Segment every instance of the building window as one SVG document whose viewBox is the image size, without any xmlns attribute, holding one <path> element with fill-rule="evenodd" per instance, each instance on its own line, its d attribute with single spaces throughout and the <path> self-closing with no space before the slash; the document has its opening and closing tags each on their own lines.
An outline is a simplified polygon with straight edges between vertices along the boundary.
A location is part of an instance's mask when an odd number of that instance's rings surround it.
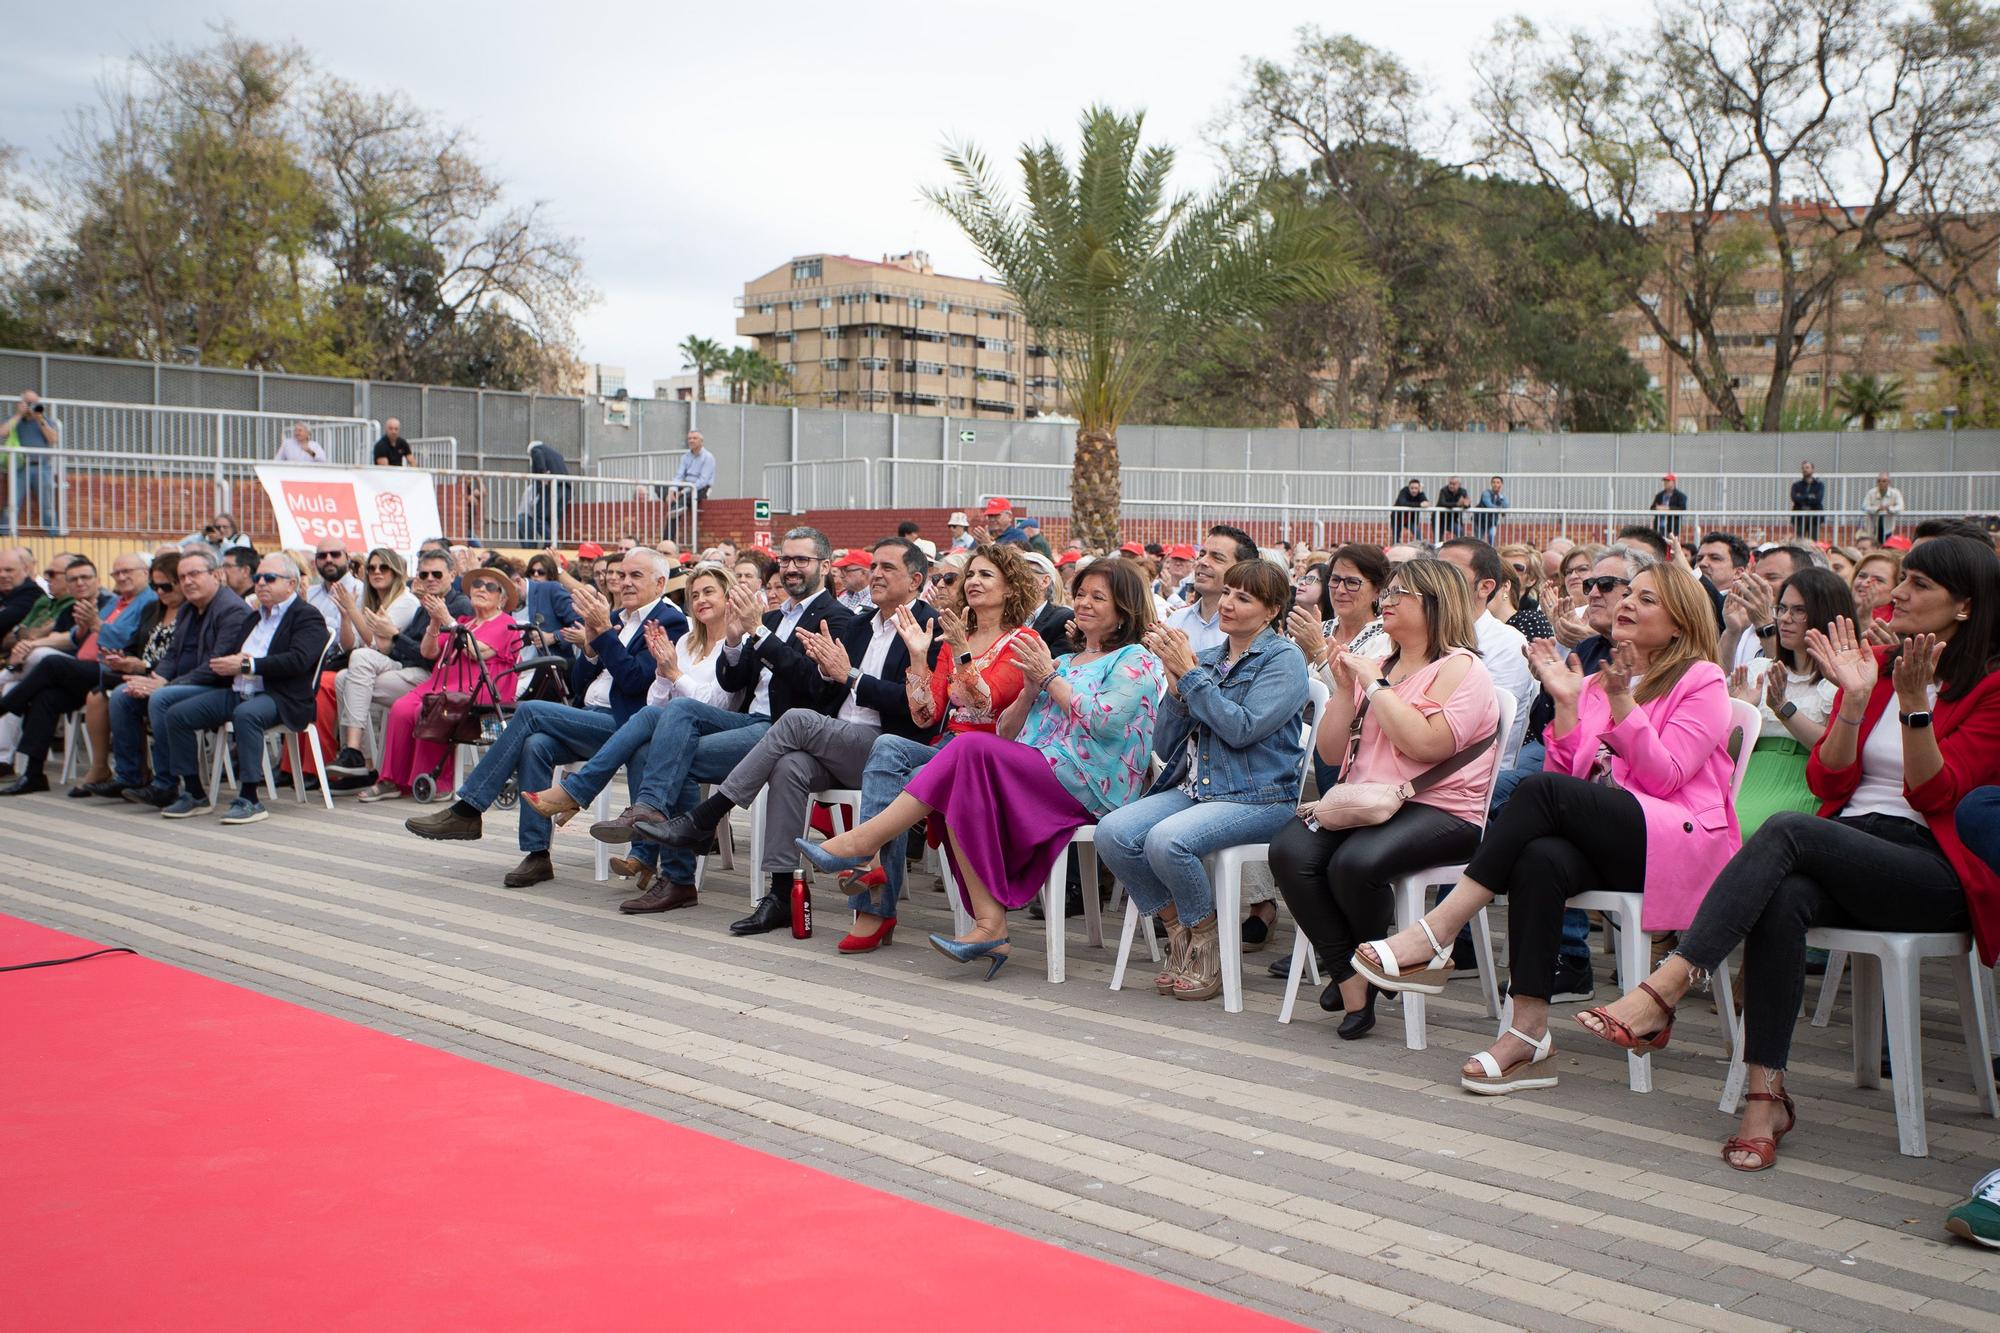
<svg viewBox="0 0 2000 1333">
<path fill-rule="evenodd" d="M 1803 384 L 1809 388 L 1819 388 L 1822 383 L 1822 375 L 1818 372 L 1805 372 L 1802 377 Z"/>
<path fill-rule="evenodd" d="M 840 357 L 824 358 L 822 364 L 824 369 L 837 372 L 844 370 L 846 367 L 844 362 Z"/>
<path fill-rule="evenodd" d="M 883 371 L 888 369 L 888 363 L 885 358 L 860 358 L 856 363 L 859 369 L 871 371 Z"/>
<path fill-rule="evenodd" d="M 1776 306 L 1779 302 L 1780 293 L 1773 289 L 1758 289 L 1755 294 L 1755 305 L 1760 306 Z"/>
<path fill-rule="evenodd" d="M 820 297 L 817 302 L 817 308 L 823 310 L 830 309 L 834 303 L 830 297 Z"/>
<path fill-rule="evenodd" d="M 1864 340 L 1863 335 L 1856 333 L 1843 333 L 1840 338 L 1840 346 L 1845 349 L 1852 349 L 1862 347 Z"/>
<path fill-rule="evenodd" d="M 1921 387 L 1930 387 L 1935 385 L 1939 379 L 1936 371 L 1920 371 L 1915 377 L 1916 384 Z"/>
<path fill-rule="evenodd" d="M 1808 330 L 1803 337 L 1803 346 L 1807 348 L 1817 348 L 1822 346 L 1826 340 L 1824 330 Z"/>
<path fill-rule="evenodd" d="M 951 397 L 949 400 L 949 405 L 952 410 L 963 410 L 966 406 L 967 400 L 962 397 Z"/>
<path fill-rule="evenodd" d="M 1916 330 L 1916 342 L 1927 344 L 1937 344 L 1940 340 L 1940 329 L 1935 327 L 1929 327 Z"/>
<path fill-rule="evenodd" d="M 821 336 L 827 340 L 837 340 L 843 336 L 842 326 L 834 325 L 823 326 Z"/>
<path fill-rule="evenodd" d="M 793 340 L 793 331 L 778 331 L 774 336 L 776 341 L 780 343 L 787 343 Z"/>
<path fill-rule="evenodd" d="M 1637 339 L 1637 346 L 1640 351 L 1647 352 L 1655 352 L 1661 350 L 1662 340 L 1657 334 L 1642 334 Z"/>
<path fill-rule="evenodd" d="M 1865 303 L 1866 293 L 1864 289 L 1856 288 L 1843 289 L 1840 295 L 1840 300 L 1843 305 L 1857 305 Z"/>
<path fill-rule="evenodd" d="M 1697 378 L 1691 374 L 1684 374 L 1679 380 L 1679 388 L 1683 391 L 1696 391 L 1699 387 Z"/>
<path fill-rule="evenodd" d="M 982 337 L 975 339 L 976 346 L 980 349 L 1008 353 L 1012 351 L 1012 344 L 1007 340 L 995 338 Z"/>
<path fill-rule="evenodd" d="M 1934 303 L 1938 298 L 1937 292 L 1927 285 L 1919 284 L 1912 284 L 1910 288 L 1910 299 L 1916 303 Z"/>
<path fill-rule="evenodd" d="M 792 281 L 799 282 L 819 279 L 822 274 L 822 258 L 814 258 L 794 261 L 792 268 Z"/>
<path fill-rule="evenodd" d="M 921 310 L 925 308 L 925 301 L 921 298 L 913 297 L 909 299 L 909 305 L 912 310 Z"/>
<path fill-rule="evenodd" d="M 774 313 L 775 309 L 774 305 L 770 303 L 760 303 L 757 307 L 757 313 L 761 315 L 766 315 Z"/>
<path fill-rule="evenodd" d="M 1883 296 L 1886 303 L 1903 303 L 1907 298 L 1907 289 L 1902 285 L 1891 285 L 1883 288 Z"/>
</svg>

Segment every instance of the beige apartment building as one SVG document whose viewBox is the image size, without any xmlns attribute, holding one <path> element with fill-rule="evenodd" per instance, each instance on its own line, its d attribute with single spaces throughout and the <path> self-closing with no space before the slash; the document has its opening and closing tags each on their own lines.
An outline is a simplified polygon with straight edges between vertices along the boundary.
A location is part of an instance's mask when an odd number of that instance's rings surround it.
<svg viewBox="0 0 2000 1333">
<path fill-rule="evenodd" d="M 1788 393 L 1791 403 L 1830 408 L 1840 378 L 1849 373 L 1898 380 L 1903 392 L 1903 411 L 1881 419 L 1881 426 L 1895 428 L 1949 404 L 1952 394 L 1951 377 L 1938 367 L 1938 354 L 1960 342 L 1948 303 L 1903 258 L 1913 255 L 1923 272 L 1944 283 L 1942 263 L 1913 242 L 1889 240 L 1887 253 L 1864 256 L 1839 282 L 1819 317 L 1800 335 Z M 1739 399 L 1747 409 L 1759 407 L 1768 388 L 1780 297 L 1779 262 L 1775 251 L 1768 250 L 1745 272 L 1716 324 L 1724 358 Z M 1684 432 L 1727 428 L 1686 367 L 1673 357 L 1649 322 L 1634 312 L 1617 316 L 1628 352 L 1646 369 L 1663 400 L 1667 429 Z M 1710 244 L 1726 241 L 1728 227 L 1735 225 L 1768 239 L 1768 228 L 1761 212 L 1745 212 L 1724 218 Z M 1991 259 L 1979 269 L 1977 297 L 1960 297 L 1968 305 L 1990 310 L 1996 294 L 1996 271 Z M 1798 200 L 1785 206 L 1801 222 L 1834 214 L 1836 205 Z M 1669 328 L 1678 339 L 1687 337 L 1685 316 L 1669 302 L 1662 310 Z M 1892 217 L 1882 229 L 1887 237 L 1910 231 Z M 1967 228 L 1993 228 L 2000 218 L 1970 219 Z"/>
<path fill-rule="evenodd" d="M 1056 413 L 1060 397 L 1052 361 L 1036 346 L 1015 302 L 1006 290 L 984 280 L 936 274 L 925 252 L 916 251 L 872 261 L 831 254 L 802 255 L 746 283 L 738 302 L 737 335 L 754 339 L 755 349 L 788 368 L 789 398 L 796 406 L 985 419 L 1026 419 Z"/>
</svg>

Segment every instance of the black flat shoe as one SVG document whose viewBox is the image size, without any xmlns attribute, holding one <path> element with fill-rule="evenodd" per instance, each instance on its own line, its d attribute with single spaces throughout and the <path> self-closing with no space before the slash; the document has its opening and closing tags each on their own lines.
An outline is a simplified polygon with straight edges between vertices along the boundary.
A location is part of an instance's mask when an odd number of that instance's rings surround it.
<svg viewBox="0 0 2000 1333">
<path fill-rule="evenodd" d="M 1380 991 L 1370 984 L 1363 1006 L 1358 1010 L 1348 1013 L 1336 1031 L 1342 1040 L 1355 1040 L 1367 1034 L 1375 1025 L 1375 1003 Z"/>
<path fill-rule="evenodd" d="M 1328 981 L 1319 998 L 1318 1002 L 1323 1011 L 1330 1013 L 1344 1012 L 1345 1004 L 1339 988 L 1340 983 L 1336 981 Z"/>
<path fill-rule="evenodd" d="M 21 776 L 4 786 L 0 786 L 0 796 L 15 796 L 48 792 L 52 788 L 44 772 L 37 770 Z"/>
</svg>

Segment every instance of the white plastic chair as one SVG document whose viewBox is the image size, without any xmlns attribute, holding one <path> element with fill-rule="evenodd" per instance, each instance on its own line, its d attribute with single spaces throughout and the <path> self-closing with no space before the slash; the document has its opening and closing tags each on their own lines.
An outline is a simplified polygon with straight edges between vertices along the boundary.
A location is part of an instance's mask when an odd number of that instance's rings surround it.
<svg viewBox="0 0 2000 1333">
<path fill-rule="evenodd" d="M 59 782 L 68 785 L 78 770 L 78 761 L 85 751 L 90 753 L 90 762 L 94 764 L 96 760 L 94 749 L 89 740 L 87 728 L 84 724 L 83 712 L 79 709 L 66 714 L 63 720 L 64 736 L 64 759 Z"/>
<path fill-rule="evenodd" d="M 1651 973 L 1652 936 L 1640 927 L 1644 896 L 1639 892 L 1605 891 L 1579 894 L 1568 901 L 1571 908 L 1600 911 L 1607 918 L 1607 933 L 1615 931 L 1618 983 L 1622 991 L 1629 992 Z M 1740 794 L 1761 725 L 1761 715 L 1756 705 L 1740 700 L 1730 700 L 1731 719 L 1724 744 L 1733 744 L 1732 803 Z M 1711 986 L 1722 1024 L 1724 1043 L 1734 1058 L 1740 1051 L 1740 1025 L 1736 1015 L 1730 965 L 1726 959 L 1713 971 Z M 1651 1052 L 1628 1051 L 1629 1086 L 1634 1093 L 1652 1091 Z"/>
<path fill-rule="evenodd" d="M 1241 886 L 1244 867 L 1268 861 L 1268 843 L 1240 845 L 1217 850 L 1206 859 L 1209 878 L 1214 890 L 1225 1012 L 1236 1013 L 1242 1010 Z M 1317 677 L 1309 677 L 1309 699 L 1302 731 L 1305 750 L 1301 759 L 1297 792 L 1302 794 L 1314 750 L 1314 736 L 1331 692 Z M 1128 894 L 1120 946 L 1109 989 L 1121 990 L 1133 940 L 1143 915 Z M 1148 918 L 1146 931 L 1151 945 L 1152 927 Z"/>
<path fill-rule="evenodd" d="M 1465 864 L 1436 866 L 1400 877 L 1393 883 L 1397 929 L 1411 928 L 1425 912 L 1427 891 L 1434 886 L 1454 886 L 1465 871 Z M 1499 1019 L 1501 1011 L 1488 911 L 1482 907 L 1473 919 L 1473 942 L 1480 969 L 1480 982 L 1490 1018 Z M 1407 1050 L 1426 1050 L 1426 996 L 1407 991 L 1398 996 L 1403 1009 Z M 1293 956 L 1279 1022 L 1290 1022 L 1302 974 L 1313 961 L 1311 945 L 1302 932 L 1296 932 Z M 1497 748 L 1506 743 L 1518 702 L 1504 691 L 1496 691 L 1499 712 Z M 1503 765 L 1497 763 L 1481 797 L 1482 808 L 1489 807 Z M 1317 983 L 1317 966 L 1310 967 Z"/>
<path fill-rule="evenodd" d="M 1898 933 L 1822 927 L 1807 931 L 1807 946 L 1845 952 L 1854 963 L 1852 1067 L 1856 1087 L 1879 1087 L 1885 1005 L 1899 1146 L 1903 1156 L 1928 1156 L 1922 1061 L 1919 982 L 1921 962 L 1928 958 L 1950 959 L 1973 1089 L 1987 1115 L 2000 1117 L 2000 1101 L 1988 1052 L 1992 1034 L 1991 991 L 1970 935 L 1963 933 Z M 1726 1082 L 1720 1109 L 1733 1114 L 1747 1077 L 1739 1043 Z"/>
<path fill-rule="evenodd" d="M 326 770 L 326 760 L 315 721 L 309 721 L 302 729 L 294 730 L 280 722 L 265 731 L 262 770 L 263 787 L 276 789 L 271 764 L 271 743 L 282 738 L 292 774 L 297 803 L 306 803 L 306 788 L 299 741 L 302 734 L 309 742 L 315 762 L 314 774 L 326 809 L 332 812 L 334 804 Z M 217 729 L 209 786 L 210 793 L 219 799 L 226 772 L 234 782 L 242 776 L 231 773 L 234 730 L 232 719 Z M 326 660 L 337 639 L 330 635 L 311 676 L 316 688 Z"/>
</svg>

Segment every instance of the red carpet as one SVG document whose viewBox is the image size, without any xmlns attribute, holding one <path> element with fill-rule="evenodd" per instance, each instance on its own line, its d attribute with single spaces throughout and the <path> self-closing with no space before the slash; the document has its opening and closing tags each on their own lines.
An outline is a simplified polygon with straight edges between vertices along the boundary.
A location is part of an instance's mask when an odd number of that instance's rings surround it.
<svg viewBox="0 0 2000 1333">
<path fill-rule="evenodd" d="M 8 1328 L 299 1329 L 916 1329 L 1271 1329 L 1286 1325 L 1137 1274 L 670 1124 L 143 958 L 114 954 L 73 965 L 0 974 L 0 1302 Z M 94 944 L 0 915 L 0 965 L 87 952 Z"/>
</svg>

